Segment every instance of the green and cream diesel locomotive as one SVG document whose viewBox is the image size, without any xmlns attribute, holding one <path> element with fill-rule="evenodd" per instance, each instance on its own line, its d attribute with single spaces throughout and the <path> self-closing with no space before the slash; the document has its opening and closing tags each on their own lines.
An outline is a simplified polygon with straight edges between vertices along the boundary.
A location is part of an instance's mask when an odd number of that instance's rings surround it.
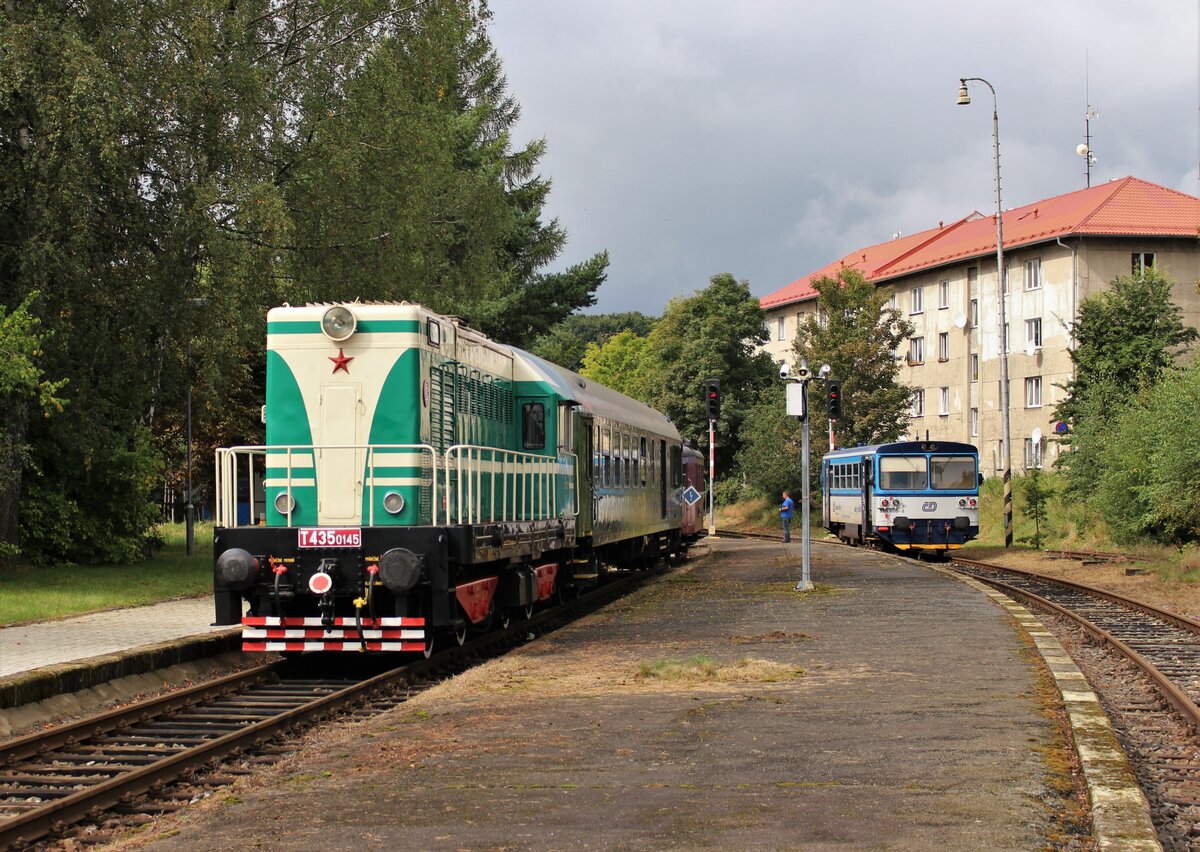
<svg viewBox="0 0 1200 852">
<path fill-rule="evenodd" d="M 531 614 L 538 601 L 573 593 L 614 568 L 637 568 L 683 551 L 682 451 L 679 433 L 665 416 L 643 404 L 519 349 L 495 343 L 455 320 L 413 304 L 343 304 L 274 308 L 267 317 L 265 445 L 222 448 L 216 453 L 215 600 L 217 624 L 243 624 L 243 648 L 253 651 L 431 651 L 438 635 L 462 643 L 469 631 Z"/>
</svg>

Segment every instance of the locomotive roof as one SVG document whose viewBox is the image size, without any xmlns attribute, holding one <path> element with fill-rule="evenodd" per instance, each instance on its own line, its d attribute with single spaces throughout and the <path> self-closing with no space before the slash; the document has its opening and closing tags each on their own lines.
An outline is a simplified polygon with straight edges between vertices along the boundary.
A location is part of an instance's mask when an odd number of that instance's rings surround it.
<svg viewBox="0 0 1200 852">
<path fill-rule="evenodd" d="M 867 455 L 895 455 L 936 453 L 954 453 L 977 454 L 979 450 L 973 445 L 959 442 L 935 440 L 909 441 L 844 448 L 825 454 L 826 458 L 856 457 Z"/>
<path fill-rule="evenodd" d="M 562 397 L 579 403 L 581 408 L 585 412 L 615 419 L 634 427 L 673 439 L 679 439 L 679 432 L 672 422 L 664 415 L 646 404 L 521 349 L 510 347 L 514 355 L 523 361 Z"/>
</svg>

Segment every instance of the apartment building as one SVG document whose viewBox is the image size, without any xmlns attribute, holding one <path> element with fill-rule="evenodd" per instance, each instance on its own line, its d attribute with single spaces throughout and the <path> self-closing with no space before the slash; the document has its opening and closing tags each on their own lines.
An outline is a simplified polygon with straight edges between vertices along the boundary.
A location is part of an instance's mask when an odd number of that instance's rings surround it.
<svg viewBox="0 0 1200 852">
<path fill-rule="evenodd" d="M 1183 309 L 1185 322 L 1200 329 L 1200 199 L 1131 176 L 1003 212 L 1005 326 L 1013 468 L 1017 472 L 1051 463 L 1059 447 L 1051 438 L 1066 428 L 1051 416 L 1072 374 L 1070 324 L 1082 299 L 1106 289 L 1114 278 L 1155 266 L 1176 283 L 1173 299 Z M 1003 468 L 999 395 L 1000 353 L 995 217 L 974 213 L 955 222 L 854 251 L 759 300 L 767 314 L 768 352 L 778 361 L 789 360 L 798 325 L 816 309 L 815 278 L 836 276 L 844 266 L 859 270 L 868 280 L 893 289 L 893 302 L 914 326 L 913 334 L 897 357 L 902 363 L 899 379 L 912 388 L 910 436 L 971 442 L 979 447 L 982 472 L 990 475 Z"/>
</svg>

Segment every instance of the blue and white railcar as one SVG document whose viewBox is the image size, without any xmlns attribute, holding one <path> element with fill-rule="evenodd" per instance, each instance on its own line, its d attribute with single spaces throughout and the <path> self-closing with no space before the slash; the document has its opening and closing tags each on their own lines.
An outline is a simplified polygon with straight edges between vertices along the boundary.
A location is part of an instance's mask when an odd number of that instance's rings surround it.
<svg viewBox="0 0 1200 852">
<path fill-rule="evenodd" d="M 836 450 L 822 457 L 823 526 L 848 543 L 869 544 L 902 551 L 941 554 L 958 548 L 979 534 L 979 498 L 978 449 L 971 444 L 943 441 L 909 441 Z"/>
</svg>

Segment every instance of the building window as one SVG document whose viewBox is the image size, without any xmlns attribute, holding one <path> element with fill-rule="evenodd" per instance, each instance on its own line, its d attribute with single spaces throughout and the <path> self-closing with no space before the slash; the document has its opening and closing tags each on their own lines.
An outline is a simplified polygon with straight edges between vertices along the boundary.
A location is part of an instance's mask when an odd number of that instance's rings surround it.
<svg viewBox="0 0 1200 852">
<path fill-rule="evenodd" d="M 1004 325 L 1004 335 L 1003 346 L 1004 352 L 1011 352 L 1010 334 L 1009 333 L 1010 325 L 1007 321 Z"/>
<path fill-rule="evenodd" d="M 822 329 L 827 329 L 829 325 L 829 316 L 826 310 L 822 308 L 819 310 L 818 317 L 818 323 Z"/>
<path fill-rule="evenodd" d="M 909 364 L 921 364 L 924 362 L 923 337 L 910 338 L 910 343 Z"/>
<path fill-rule="evenodd" d="M 938 337 L 938 361 L 944 362 L 949 360 L 949 332 L 941 332 Z"/>
<path fill-rule="evenodd" d="M 777 339 L 781 341 L 785 340 L 785 318 L 780 316 L 777 320 Z"/>
<path fill-rule="evenodd" d="M 898 299 L 897 295 L 895 291 L 893 291 L 890 296 L 887 304 L 888 308 L 893 310 L 897 309 L 898 305 Z"/>
<path fill-rule="evenodd" d="M 1038 350 L 1042 348 L 1042 323 L 1041 318 L 1033 318 L 1025 321 L 1026 333 L 1026 342 L 1027 348 Z"/>
<path fill-rule="evenodd" d="M 1037 469 L 1041 469 L 1043 465 L 1044 437 L 1035 442 L 1030 438 L 1024 439 L 1024 464 L 1026 470 Z"/>
<path fill-rule="evenodd" d="M 977 297 L 970 300 L 969 307 L 969 319 L 971 328 L 978 328 L 979 324 L 979 301 Z"/>
<path fill-rule="evenodd" d="M 1042 403 L 1042 380 L 1039 375 L 1038 377 L 1030 377 L 1025 379 L 1025 403 L 1027 408 L 1032 408 L 1041 407 Z"/>
<path fill-rule="evenodd" d="M 949 414 L 950 396 L 948 387 L 943 387 L 939 389 L 939 415 L 946 416 Z"/>
<path fill-rule="evenodd" d="M 949 307 L 949 297 L 950 283 L 947 279 L 939 282 L 938 287 L 939 300 L 938 309 L 945 309 Z"/>
<path fill-rule="evenodd" d="M 971 408 L 969 412 L 969 428 L 971 437 L 977 437 L 979 434 L 979 408 Z"/>
<path fill-rule="evenodd" d="M 972 353 L 970 357 L 969 366 L 969 380 L 973 382 L 979 381 L 979 357 L 978 353 Z"/>
<path fill-rule="evenodd" d="M 1155 264 L 1155 253 L 1151 252 L 1142 252 L 1131 254 L 1131 271 L 1133 275 L 1138 276 L 1142 275 L 1145 270 L 1154 268 Z"/>
<path fill-rule="evenodd" d="M 1034 259 L 1025 262 L 1025 290 L 1029 291 L 1041 289 L 1040 259 Z"/>
<path fill-rule="evenodd" d="M 1008 270 L 1007 265 L 1002 271 L 1001 280 L 1002 278 L 1002 295 L 1007 296 L 1009 291 Z"/>
<path fill-rule="evenodd" d="M 924 389 L 918 389 L 913 391 L 911 402 L 911 417 L 922 417 L 924 414 Z"/>
<path fill-rule="evenodd" d="M 923 287 L 915 287 L 911 292 L 911 314 L 919 314 L 923 312 Z"/>
</svg>

